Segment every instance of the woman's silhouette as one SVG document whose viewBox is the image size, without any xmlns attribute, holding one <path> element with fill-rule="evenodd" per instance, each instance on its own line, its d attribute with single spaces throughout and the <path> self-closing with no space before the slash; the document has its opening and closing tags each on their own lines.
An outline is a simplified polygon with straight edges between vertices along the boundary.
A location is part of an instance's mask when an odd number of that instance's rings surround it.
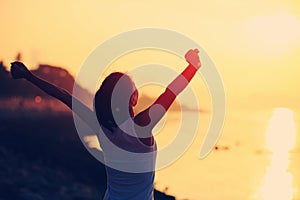
<svg viewBox="0 0 300 200">
<path fill-rule="evenodd" d="M 95 131 L 99 132 L 100 126 L 103 133 L 98 136 L 103 153 L 106 166 L 107 178 L 107 190 L 104 199 L 115 200 L 125 199 L 136 200 L 146 200 L 153 199 L 156 151 L 156 144 L 152 134 L 152 130 L 169 108 L 179 93 L 186 87 L 197 71 L 201 66 L 198 49 L 188 51 L 185 55 L 185 59 L 189 64 L 182 73 L 175 78 L 168 86 L 164 92 L 159 96 L 153 104 L 146 109 L 135 115 L 132 108 L 137 104 L 138 96 L 138 92 L 132 80 L 128 75 L 118 72 L 113 73 L 106 77 L 96 94 L 94 100 L 94 111 L 91 110 L 66 91 L 39 78 L 32 74 L 22 62 L 15 62 L 11 63 L 11 73 L 14 79 L 24 78 L 35 85 L 48 94 L 58 99 L 72 109 L 72 99 L 75 100 L 80 107 L 81 112 L 74 112 Z M 123 156 L 113 155 L 110 143 L 126 151 L 137 153 L 142 153 L 153 152 L 152 156 L 141 160 L 127 158 Z M 151 164 L 150 171 L 137 173 L 119 170 L 120 169 L 111 166 L 123 165 L 140 168 Z M 99 123 L 98 124 L 93 123 L 88 116 L 93 116 L 95 112 Z"/>
</svg>

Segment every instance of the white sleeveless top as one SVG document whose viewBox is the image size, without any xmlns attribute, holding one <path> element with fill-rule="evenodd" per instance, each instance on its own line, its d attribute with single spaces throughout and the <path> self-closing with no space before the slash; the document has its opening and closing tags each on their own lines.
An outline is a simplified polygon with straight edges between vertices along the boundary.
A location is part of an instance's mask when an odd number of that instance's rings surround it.
<svg viewBox="0 0 300 200">
<path fill-rule="evenodd" d="M 151 147 L 144 144 L 137 138 L 131 135 L 135 133 L 133 120 L 130 118 L 122 123 L 119 128 L 117 128 L 112 132 L 102 126 L 102 131 L 99 132 L 100 145 L 103 151 L 104 159 L 106 165 L 107 179 L 107 188 L 104 200 L 153 200 L 155 170 L 156 150 L 156 141 Z"/>
</svg>

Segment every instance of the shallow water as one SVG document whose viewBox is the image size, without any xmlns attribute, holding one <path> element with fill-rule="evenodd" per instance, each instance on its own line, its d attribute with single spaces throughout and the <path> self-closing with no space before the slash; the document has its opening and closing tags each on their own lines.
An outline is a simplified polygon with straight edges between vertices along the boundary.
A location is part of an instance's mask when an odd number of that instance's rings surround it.
<svg viewBox="0 0 300 200">
<path fill-rule="evenodd" d="M 288 109 L 275 108 L 272 110 L 250 111 L 232 111 L 227 113 L 224 129 L 221 137 L 216 146 L 208 156 L 202 160 L 198 158 L 203 137 L 207 130 L 210 118 L 210 114 L 200 114 L 200 121 L 197 135 L 193 143 L 188 150 L 183 156 L 171 165 L 161 170 L 157 171 L 156 178 L 156 187 L 161 190 L 176 196 L 179 199 L 205 199 L 209 200 L 224 199 L 257 199 L 261 200 L 278 199 L 300 199 L 298 188 L 300 188 L 300 170 L 299 113 Z M 175 137 L 178 126 L 175 125 L 181 120 L 177 112 L 172 112 L 167 115 L 172 119 L 167 121 L 166 125 L 156 137 L 159 148 L 165 147 L 171 139 Z M 190 112 L 191 117 L 199 113 Z M 188 120 L 181 122 L 188 123 Z"/>
</svg>

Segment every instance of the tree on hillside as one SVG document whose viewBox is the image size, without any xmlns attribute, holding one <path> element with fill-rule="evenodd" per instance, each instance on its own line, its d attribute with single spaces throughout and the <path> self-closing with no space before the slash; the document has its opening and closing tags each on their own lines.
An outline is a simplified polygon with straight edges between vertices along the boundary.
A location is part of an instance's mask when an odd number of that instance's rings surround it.
<svg viewBox="0 0 300 200">
<path fill-rule="evenodd" d="M 15 61 L 21 61 L 22 60 L 22 56 L 20 52 L 18 52 L 15 58 Z"/>
</svg>

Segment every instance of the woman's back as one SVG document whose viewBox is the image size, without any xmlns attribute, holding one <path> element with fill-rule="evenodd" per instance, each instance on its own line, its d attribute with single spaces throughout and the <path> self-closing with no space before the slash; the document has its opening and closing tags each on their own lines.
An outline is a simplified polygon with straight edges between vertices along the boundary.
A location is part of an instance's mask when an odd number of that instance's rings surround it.
<svg viewBox="0 0 300 200">
<path fill-rule="evenodd" d="M 107 178 L 107 190 L 104 199 L 108 199 L 112 200 L 116 199 L 149 200 L 153 199 L 154 182 L 155 172 L 156 148 L 156 142 L 152 146 L 148 146 L 143 143 L 136 137 L 132 136 L 135 132 L 133 124 L 133 120 L 129 118 L 117 128 L 114 128 L 112 132 L 104 127 L 102 127 L 102 131 L 99 132 L 100 145 L 103 151 L 106 166 Z"/>
<path fill-rule="evenodd" d="M 122 200 L 120 199 L 129 200 L 127 199 L 134 200 L 152 200 L 153 198 L 154 185 L 153 185 L 155 174 L 154 172 L 134 173 L 125 172 L 113 169 L 109 167 L 106 167 L 107 177 L 107 190 L 105 195 L 104 200 Z"/>
</svg>

